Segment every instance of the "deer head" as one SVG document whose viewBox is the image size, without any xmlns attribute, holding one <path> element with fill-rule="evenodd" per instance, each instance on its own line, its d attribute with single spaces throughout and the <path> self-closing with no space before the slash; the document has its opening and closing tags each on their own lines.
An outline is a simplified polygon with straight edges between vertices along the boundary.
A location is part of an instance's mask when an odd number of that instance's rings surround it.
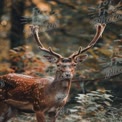
<svg viewBox="0 0 122 122">
<path fill-rule="evenodd" d="M 96 27 L 96 33 L 93 39 L 88 45 L 86 48 L 82 49 L 82 47 L 80 47 L 78 51 L 74 52 L 73 54 L 68 57 L 66 57 L 66 58 L 59 54 L 53 51 L 52 48 L 49 47 L 48 49 L 44 47 L 44 46 L 41 42 L 39 38 L 38 31 L 39 30 L 37 26 L 32 26 L 30 27 L 33 35 L 41 51 L 48 53 L 50 55 L 44 55 L 45 58 L 51 63 L 55 63 L 57 65 L 58 79 L 65 80 L 63 79 L 67 79 L 71 80 L 73 77 L 75 70 L 76 67 L 78 63 L 83 61 L 89 56 L 86 54 L 82 54 L 95 45 L 99 38 L 101 37 L 106 25 L 104 24 L 98 24 Z"/>
</svg>

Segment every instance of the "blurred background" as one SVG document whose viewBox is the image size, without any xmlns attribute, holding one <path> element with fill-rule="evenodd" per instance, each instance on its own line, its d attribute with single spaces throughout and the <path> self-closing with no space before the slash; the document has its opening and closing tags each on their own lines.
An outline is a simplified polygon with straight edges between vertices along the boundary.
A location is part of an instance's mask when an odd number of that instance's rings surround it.
<svg viewBox="0 0 122 122">
<path fill-rule="evenodd" d="M 40 39 L 46 48 L 50 46 L 58 53 L 64 56 L 68 56 L 74 52 L 78 50 L 79 46 L 86 47 L 95 35 L 95 27 L 97 23 L 106 23 L 106 28 L 102 36 L 92 49 L 87 52 L 89 58 L 81 64 L 78 65 L 77 69 L 76 74 L 72 82 L 71 96 L 67 105 L 68 113 L 64 110 L 61 115 L 68 121 L 73 121 L 100 122 L 108 122 L 115 119 L 118 122 L 122 121 L 121 115 L 122 97 L 122 30 L 122 0 L 23 0 L 0 0 L 0 75 L 14 72 L 38 77 L 42 77 L 46 75 L 55 75 L 55 66 L 47 62 L 43 57 L 43 53 L 39 50 L 30 30 L 30 25 L 35 25 L 39 26 L 39 33 Z M 82 105 L 81 103 L 84 99 L 84 97 L 86 101 Z M 18 121 L 23 121 L 21 116 Z M 113 119 L 111 114 L 114 110 L 113 117 L 114 115 Z M 62 122 L 62 118 L 58 118 Z M 80 103 L 75 102 L 77 101 L 81 101 Z M 92 102 L 91 97 L 94 98 Z M 31 120 L 26 120 L 29 122 Z M 76 107 L 74 110 L 74 106 Z"/>
</svg>

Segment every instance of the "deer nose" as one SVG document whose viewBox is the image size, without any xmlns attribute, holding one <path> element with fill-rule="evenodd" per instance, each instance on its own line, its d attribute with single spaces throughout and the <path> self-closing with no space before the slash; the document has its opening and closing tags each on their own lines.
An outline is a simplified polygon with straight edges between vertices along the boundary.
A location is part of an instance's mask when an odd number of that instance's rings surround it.
<svg viewBox="0 0 122 122">
<path fill-rule="evenodd" d="M 72 76 L 68 73 L 66 73 L 66 77 L 69 77 Z"/>
<path fill-rule="evenodd" d="M 63 78 L 68 78 L 68 79 L 72 78 L 72 76 L 70 72 L 67 72 L 63 73 Z"/>
</svg>

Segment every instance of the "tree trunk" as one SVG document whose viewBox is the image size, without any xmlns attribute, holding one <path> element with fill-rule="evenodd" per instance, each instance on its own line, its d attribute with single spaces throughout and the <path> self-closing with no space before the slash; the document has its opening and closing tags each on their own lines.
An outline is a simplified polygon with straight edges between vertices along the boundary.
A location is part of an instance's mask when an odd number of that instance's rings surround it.
<svg viewBox="0 0 122 122">
<path fill-rule="evenodd" d="M 18 0 L 14 1 L 12 0 L 12 4 L 11 17 L 11 23 L 10 38 L 10 48 L 15 48 L 13 47 L 21 46 L 25 44 L 24 38 L 24 34 L 23 32 L 24 28 L 24 24 L 22 24 L 21 19 L 24 14 L 24 7 L 25 3 L 24 5 L 24 0 Z"/>
<path fill-rule="evenodd" d="M 0 20 L 1 18 L 1 17 L 3 13 L 4 4 L 4 0 L 0 0 Z"/>
</svg>

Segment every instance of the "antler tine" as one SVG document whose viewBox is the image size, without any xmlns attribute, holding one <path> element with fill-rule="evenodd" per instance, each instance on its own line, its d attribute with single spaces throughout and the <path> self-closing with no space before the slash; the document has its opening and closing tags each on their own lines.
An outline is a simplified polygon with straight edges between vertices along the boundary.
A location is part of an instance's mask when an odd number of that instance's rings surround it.
<svg viewBox="0 0 122 122">
<path fill-rule="evenodd" d="M 62 58 L 63 57 L 59 54 L 53 51 L 51 47 L 49 47 L 49 51 L 55 56 L 58 58 Z"/>
<path fill-rule="evenodd" d="M 50 49 L 46 49 L 41 42 L 39 38 L 38 31 L 39 31 L 39 27 L 37 26 L 33 27 L 35 26 L 30 26 L 32 33 L 40 49 L 45 52 L 54 56 L 58 58 L 62 58 L 63 57 L 59 54 L 53 51 L 51 47 L 48 48 Z"/>
<path fill-rule="evenodd" d="M 74 53 L 70 56 L 70 58 L 74 58 L 79 55 L 82 49 L 82 47 L 80 46 L 78 51 Z"/>
<path fill-rule="evenodd" d="M 37 43 L 40 47 L 44 48 L 44 47 L 40 40 L 38 35 L 38 31 L 39 27 L 37 26 L 33 27 L 35 26 L 30 26 L 32 33 Z"/>
<path fill-rule="evenodd" d="M 83 49 L 80 47 L 78 51 L 77 52 L 77 53 L 71 55 L 70 58 L 74 58 L 86 51 L 95 45 L 99 38 L 101 37 L 106 25 L 107 24 L 98 24 L 96 28 L 96 33 L 93 39 L 88 45 L 87 47 Z"/>
<path fill-rule="evenodd" d="M 96 29 L 97 27 L 96 32 L 96 33 L 93 39 L 86 48 L 85 48 L 80 52 L 82 53 L 86 51 L 95 45 L 99 38 L 101 37 L 106 25 L 107 24 L 101 24 L 97 25 Z"/>
</svg>

